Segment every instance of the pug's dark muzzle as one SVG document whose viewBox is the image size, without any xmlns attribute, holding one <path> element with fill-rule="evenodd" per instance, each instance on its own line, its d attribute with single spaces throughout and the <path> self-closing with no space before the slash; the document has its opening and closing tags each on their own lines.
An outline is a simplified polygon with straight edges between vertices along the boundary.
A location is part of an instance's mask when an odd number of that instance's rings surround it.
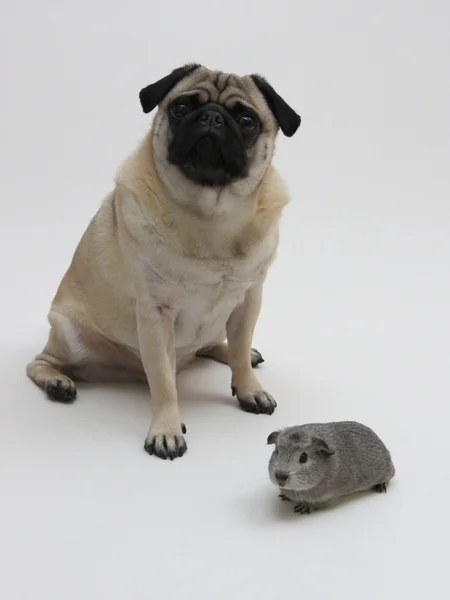
<svg viewBox="0 0 450 600">
<path fill-rule="evenodd" d="M 247 173 L 247 159 L 245 142 L 234 120 L 225 108 L 217 104 L 209 103 L 191 112 L 182 119 L 169 119 L 171 127 L 172 136 L 169 145 L 168 160 L 173 164 L 179 167 L 186 177 L 197 183 L 207 186 L 224 186 L 235 180 L 245 177 Z"/>
</svg>

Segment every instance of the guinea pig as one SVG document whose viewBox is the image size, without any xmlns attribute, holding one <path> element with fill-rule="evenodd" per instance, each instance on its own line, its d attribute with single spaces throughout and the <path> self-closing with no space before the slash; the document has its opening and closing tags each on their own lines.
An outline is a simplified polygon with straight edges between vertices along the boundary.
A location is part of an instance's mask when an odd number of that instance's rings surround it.
<svg viewBox="0 0 450 600">
<path fill-rule="evenodd" d="M 368 427 L 356 422 L 333 422 L 308 424 L 287 428 L 270 434 L 266 443 L 276 445 L 269 462 L 269 473 L 272 483 L 280 489 L 280 499 L 296 502 L 294 511 L 302 514 L 309 513 L 336 498 L 360 491 L 372 489 L 378 492 L 386 492 L 388 484 L 395 474 L 395 469 L 389 451 L 377 435 Z"/>
</svg>

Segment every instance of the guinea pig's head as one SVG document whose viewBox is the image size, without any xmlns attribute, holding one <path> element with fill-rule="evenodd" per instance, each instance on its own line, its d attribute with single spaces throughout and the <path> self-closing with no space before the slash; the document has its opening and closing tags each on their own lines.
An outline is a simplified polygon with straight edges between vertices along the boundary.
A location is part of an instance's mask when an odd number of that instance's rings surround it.
<svg viewBox="0 0 450 600">
<path fill-rule="evenodd" d="M 269 473 L 272 483 L 283 490 L 304 491 L 316 487 L 327 475 L 331 466 L 330 457 L 335 453 L 324 440 L 318 437 L 308 435 L 301 431 L 301 427 L 293 427 L 271 433 L 267 439 L 267 444 L 275 444 L 275 448 L 269 462 Z"/>
</svg>

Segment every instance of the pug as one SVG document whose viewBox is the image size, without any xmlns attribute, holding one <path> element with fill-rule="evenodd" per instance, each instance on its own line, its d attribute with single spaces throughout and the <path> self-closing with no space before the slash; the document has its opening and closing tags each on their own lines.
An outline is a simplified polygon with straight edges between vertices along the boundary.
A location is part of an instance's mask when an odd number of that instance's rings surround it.
<svg viewBox="0 0 450 600">
<path fill-rule="evenodd" d="M 54 299 L 48 317 L 50 329 L 46 346 L 27 367 L 27 374 L 54 402 L 73 403 L 77 393 L 74 381 L 147 381 L 151 391 L 153 416 L 144 447 L 150 455 L 171 460 L 184 455 L 187 449 L 178 403 L 175 373 L 199 355 L 228 364 L 231 370 L 231 390 L 244 411 L 272 415 L 277 404 L 271 395 L 262 387 L 252 369 L 263 360 L 251 343 L 261 305 L 263 284 L 277 249 L 280 214 L 288 199 L 287 189 L 271 163 L 278 130 L 290 138 L 300 126 L 300 117 L 261 75 L 241 77 L 192 64 L 181 67 L 140 91 L 140 103 L 145 114 L 158 109 L 149 132 L 119 170 L 114 185 L 84 233 Z"/>
</svg>

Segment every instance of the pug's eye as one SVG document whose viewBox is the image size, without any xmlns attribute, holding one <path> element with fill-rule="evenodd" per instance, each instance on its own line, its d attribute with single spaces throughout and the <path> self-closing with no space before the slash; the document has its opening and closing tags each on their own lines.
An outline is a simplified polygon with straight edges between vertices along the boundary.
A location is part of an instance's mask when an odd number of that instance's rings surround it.
<svg viewBox="0 0 450 600">
<path fill-rule="evenodd" d="M 191 109 L 188 103 L 184 102 L 177 102 L 172 108 L 172 113 L 176 118 L 180 118 L 184 116 L 189 113 Z"/>
<path fill-rule="evenodd" d="M 254 130 L 256 128 L 257 124 L 256 120 L 250 115 L 245 113 L 244 112 L 237 120 L 237 121 L 241 128 L 246 132 L 250 132 Z"/>
<path fill-rule="evenodd" d="M 299 461 L 301 463 L 306 463 L 308 458 L 308 457 L 307 453 L 303 452 L 300 456 Z"/>
</svg>

